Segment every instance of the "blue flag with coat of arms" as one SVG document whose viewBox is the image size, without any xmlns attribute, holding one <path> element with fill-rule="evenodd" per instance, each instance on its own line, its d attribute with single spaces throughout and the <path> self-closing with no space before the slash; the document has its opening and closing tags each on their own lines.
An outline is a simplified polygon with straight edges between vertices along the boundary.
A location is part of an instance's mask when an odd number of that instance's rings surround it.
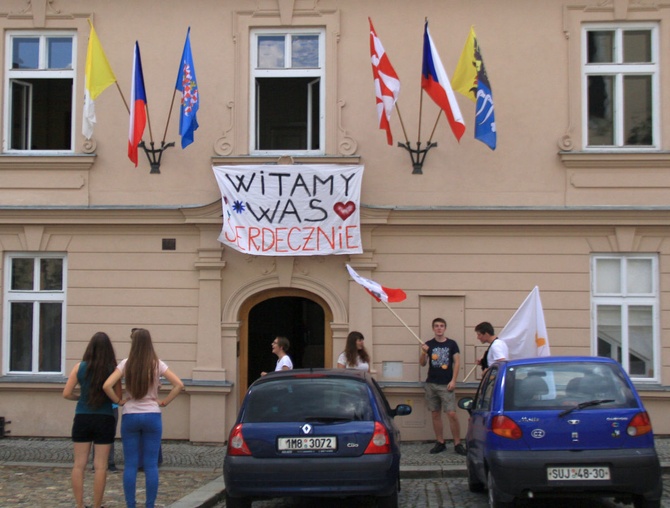
<svg viewBox="0 0 670 508">
<path fill-rule="evenodd" d="M 190 41 L 190 27 L 188 28 L 186 38 L 176 83 L 176 90 L 181 92 L 180 118 L 179 131 L 181 138 L 181 143 L 182 149 L 186 147 L 194 141 L 194 131 L 199 127 L 196 115 L 199 108 L 200 99 L 192 55 Z"/>
</svg>

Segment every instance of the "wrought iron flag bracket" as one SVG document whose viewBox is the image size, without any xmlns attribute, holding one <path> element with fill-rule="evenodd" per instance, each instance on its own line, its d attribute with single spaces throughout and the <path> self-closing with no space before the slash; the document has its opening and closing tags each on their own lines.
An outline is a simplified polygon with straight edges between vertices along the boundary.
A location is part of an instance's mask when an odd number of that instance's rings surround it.
<svg viewBox="0 0 670 508">
<path fill-rule="evenodd" d="M 160 148 L 155 148 L 155 143 L 152 141 L 150 142 L 151 148 L 147 148 L 145 141 L 141 141 L 138 146 L 142 148 L 147 156 L 151 167 L 151 174 L 160 174 L 160 167 L 163 151 L 168 148 L 175 146 L 174 142 L 166 143 L 162 140 Z"/>
<path fill-rule="evenodd" d="M 421 143 L 419 140 L 416 144 L 416 149 L 411 148 L 411 142 L 404 143 L 398 142 L 398 146 L 406 149 L 409 153 L 412 161 L 413 169 L 412 174 L 422 174 L 422 167 L 425 160 L 427 154 L 430 149 L 437 146 L 437 142 L 434 143 L 429 140 L 425 148 L 421 149 Z"/>
</svg>

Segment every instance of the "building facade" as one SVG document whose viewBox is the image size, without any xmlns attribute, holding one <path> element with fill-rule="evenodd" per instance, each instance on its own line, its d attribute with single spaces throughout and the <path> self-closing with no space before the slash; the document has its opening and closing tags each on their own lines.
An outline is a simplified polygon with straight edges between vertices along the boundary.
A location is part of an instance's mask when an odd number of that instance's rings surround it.
<svg viewBox="0 0 670 508">
<path fill-rule="evenodd" d="M 424 404 L 418 341 L 431 338 L 431 319 L 443 316 L 461 351 L 458 395 L 472 394 L 477 387 L 477 373 L 465 379 L 484 351 L 472 329 L 483 320 L 501 329 L 535 285 L 540 289 L 552 354 L 604 355 L 618 359 L 632 376 L 647 405 L 657 433 L 670 434 L 670 420 L 664 410 L 670 391 L 670 151 L 670 4 L 651 0 L 464 2 L 449 0 L 201 0 L 189 3 L 166 0 L 5 0 L 0 8 L 3 62 L 0 179 L 1 324 L 0 412 L 13 436 L 69 436 L 74 406 L 60 397 L 67 375 L 96 330 L 110 334 L 120 360 L 128 353 L 131 327 L 150 329 L 160 357 L 185 381 L 187 391 L 164 411 L 164 438 L 224 443 L 247 386 L 274 363 L 269 347 L 275 335 L 288 335 L 296 367 L 333 367 L 350 330 L 362 331 L 372 358 L 372 371 L 393 403 L 410 403 L 414 413 L 400 422 L 403 439 L 433 439 L 430 418 Z M 361 253 L 341 255 L 251 255 L 222 244 L 218 239 L 223 224 L 222 199 L 212 166 L 288 165 L 364 165 L 360 203 Z M 458 96 L 467 131 L 458 143 L 436 105 L 420 89 L 423 33 L 425 19 L 448 74 L 453 73 L 472 24 L 475 28 L 493 92 L 498 140 L 495 151 L 475 139 L 475 104 Z M 378 123 L 371 69 L 369 16 L 403 86 L 391 122 L 395 142 L 390 147 Z M 141 150 L 138 168 L 127 158 L 129 101 L 134 41 L 140 44 L 150 123 L 143 137 L 147 147 L 163 148 L 159 167 Z M 91 140 L 81 135 L 89 20 L 93 24 L 117 81 L 95 99 L 96 122 Z M 172 96 L 188 27 L 201 102 L 194 142 L 182 150 L 179 141 L 179 99 Z M 347 262 L 361 275 L 407 293 L 407 299 L 388 308 L 373 299 L 347 275 Z M 420 166 L 398 142 L 416 150 L 431 144 Z"/>
</svg>

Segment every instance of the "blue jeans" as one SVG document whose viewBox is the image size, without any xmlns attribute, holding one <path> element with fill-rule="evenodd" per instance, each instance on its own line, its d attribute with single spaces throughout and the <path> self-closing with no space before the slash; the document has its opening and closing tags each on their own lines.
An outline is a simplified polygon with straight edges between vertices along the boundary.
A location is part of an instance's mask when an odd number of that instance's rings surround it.
<svg viewBox="0 0 670 508">
<path fill-rule="evenodd" d="M 132 413 L 123 415 L 121 429 L 124 458 L 124 464 L 123 485 L 127 508 L 136 508 L 136 480 L 141 447 L 146 484 L 146 508 L 153 508 L 157 495 L 159 478 L 158 469 L 158 458 L 162 434 L 162 422 L 160 413 Z"/>
</svg>

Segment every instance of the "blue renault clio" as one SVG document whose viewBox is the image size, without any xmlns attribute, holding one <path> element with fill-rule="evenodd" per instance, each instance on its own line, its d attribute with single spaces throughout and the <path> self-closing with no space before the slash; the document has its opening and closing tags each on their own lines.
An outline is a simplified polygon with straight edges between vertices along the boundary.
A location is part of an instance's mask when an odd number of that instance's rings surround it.
<svg viewBox="0 0 670 508">
<path fill-rule="evenodd" d="M 499 362 L 491 366 L 485 374 L 474 398 L 468 397 L 459 400 L 459 406 L 470 413 L 467 435 L 467 465 L 469 489 L 474 492 L 488 490 L 490 508 L 510 507 L 514 500 L 548 497 L 577 496 L 613 497 L 622 502 L 632 502 L 636 508 L 660 507 L 662 492 L 662 476 L 650 419 L 631 381 L 618 362 L 608 358 L 594 357 L 543 357 Z"/>
<path fill-rule="evenodd" d="M 411 414 L 411 406 L 401 404 L 392 410 L 375 380 L 366 372 L 348 369 L 299 369 L 271 373 L 255 381 L 249 388 L 229 437 L 223 468 L 227 508 L 249 508 L 253 499 L 285 496 L 330 497 L 375 496 L 379 508 L 398 508 L 400 450 L 398 429 L 394 422 L 394 416 Z"/>
</svg>

